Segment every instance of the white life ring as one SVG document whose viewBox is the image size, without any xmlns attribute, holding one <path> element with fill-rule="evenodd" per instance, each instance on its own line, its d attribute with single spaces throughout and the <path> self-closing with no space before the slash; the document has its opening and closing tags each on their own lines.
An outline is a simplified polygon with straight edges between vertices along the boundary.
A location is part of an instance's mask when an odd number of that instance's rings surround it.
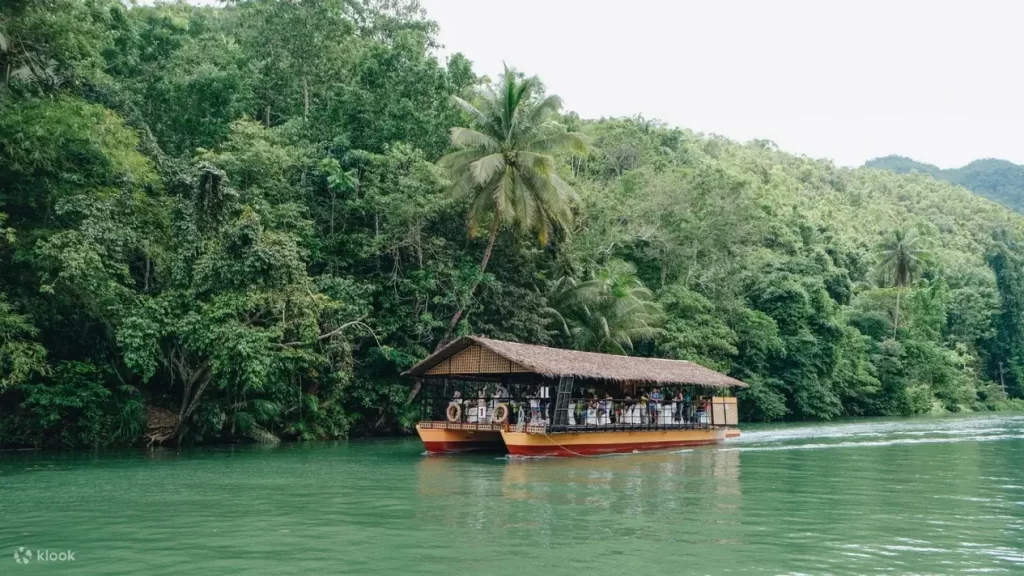
<svg viewBox="0 0 1024 576">
<path fill-rule="evenodd" d="M 496 406 L 493 411 L 491 419 L 493 423 L 498 424 L 503 424 L 508 421 L 509 413 L 509 408 L 507 404 L 501 403 Z"/>
<path fill-rule="evenodd" d="M 447 417 L 448 421 L 453 423 L 457 423 L 461 421 L 462 409 L 462 405 L 456 402 L 452 402 L 448 405 L 447 412 Z"/>
</svg>

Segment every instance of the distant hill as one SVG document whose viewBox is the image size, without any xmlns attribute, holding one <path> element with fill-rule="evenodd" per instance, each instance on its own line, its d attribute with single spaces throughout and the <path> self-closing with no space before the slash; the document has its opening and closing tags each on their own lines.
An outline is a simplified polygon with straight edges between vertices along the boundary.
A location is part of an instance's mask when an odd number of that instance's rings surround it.
<svg viewBox="0 0 1024 576">
<path fill-rule="evenodd" d="M 976 160 L 960 168 L 943 170 L 933 165 L 919 162 L 903 156 L 891 155 L 870 160 L 864 165 L 869 168 L 888 170 L 898 173 L 907 173 L 916 172 L 929 175 L 964 187 L 979 195 L 1004 205 L 1024 215 L 1024 167 L 1005 160 L 993 159 L 984 159 Z"/>
</svg>

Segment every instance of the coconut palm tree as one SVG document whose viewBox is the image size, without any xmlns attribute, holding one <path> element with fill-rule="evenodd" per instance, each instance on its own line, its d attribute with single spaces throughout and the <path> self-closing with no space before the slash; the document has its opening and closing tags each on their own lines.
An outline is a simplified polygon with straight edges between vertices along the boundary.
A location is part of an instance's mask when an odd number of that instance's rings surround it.
<svg viewBox="0 0 1024 576">
<path fill-rule="evenodd" d="M 547 309 L 548 315 L 556 320 L 563 332 L 570 336 L 577 347 L 587 350 L 617 354 L 626 354 L 634 350 L 639 341 L 652 339 L 657 335 L 662 318 L 662 310 L 653 300 L 653 293 L 645 287 L 636 275 L 635 267 L 625 262 L 616 259 L 594 273 L 591 279 L 581 283 L 568 279 L 559 280 L 552 296 L 553 308 Z"/>
<path fill-rule="evenodd" d="M 927 256 L 927 252 L 919 246 L 920 238 L 914 229 L 906 230 L 898 228 L 890 232 L 880 245 L 879 252 L 879 262 L 882 270 L 896 290 L 896 301 L 893 331 L 893 338 L 895 338 L 899 323 L 900 303 L 901 291 L 913 283 L 914 279 L 918 276 Z"/>
<path fill-rule="evenodd" d="M 503 75 L 497 84 L 479 92 L 473 103 L 457 97 L 455 101 L 470 118 L 472 126 L 451 128 L 451 143 L 457 150 L 440 159 L 441 166 L 449 171 L 453 180 L 452 192 L 456 197 L 469 200 L 468 226 L 472 238 L 484 224 L 489 227 L 488 241 L 480 266 L 480 274 L 464 297 L 469 300 L 488 264 L 498 232 L 502 227 L 513 227 L 523 233 L 534 233 L 542 244 L 546 243 L 556 228 L 568 229 L 572 221 L 571 204 L 577 194 L 556 173 L 556 163 L 551 153 L 562 151 L 584 154 L 587 145 L 583 134 L 568 132 L 550 120 L 562 105 L 558 96 L 543 96 L 537 77 L 522 78 L 506 66 Z M 454 315 L 443 338 L 438 344 L 438 349 L 450 338 L 463 314 L 467 303 L 463 301 Z"/>
</svg>

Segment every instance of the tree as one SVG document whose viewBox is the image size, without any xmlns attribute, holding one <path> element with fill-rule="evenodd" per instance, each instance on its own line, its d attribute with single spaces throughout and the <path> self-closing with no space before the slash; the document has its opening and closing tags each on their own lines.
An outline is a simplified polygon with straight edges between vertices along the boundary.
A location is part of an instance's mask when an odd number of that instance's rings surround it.
<svg viewBox="0 0 1024 576">
<path fill-rule="evenodd" d="M 523 233 L 535 232 L 541 244 L 546 244 L 556 227 L 568 229 L 572 221 L 571 203 L 576 197 L 575 191 L 557 175 L 555 159 L 550 154 L 562 151 L 584 153 L 588 147 L 582 133 L 566 132 L 550 119 L 561 108 L 561 99 L 555 95 L 543 96 L 537 77 L 523 78 L 506 66 L 500 82 L 479 94 L 477 105 L 455 96 L 457 103 L 469 117 L 472 128 L 455 127 L 451 131 L 451 145 L 460 149 L 445 156 L 439 163 L 450 171 L 454 182 L 452 190 L 456 197 L 468 200 L 470 207 L 468 217 L 470 235 L 475 236 L 481 225 L 490 220 L 487 246 L 480 264 L 480 274 L 467 291 L 465 298 L 471 298 L 490 259 L 499 227 L 514 226 Z M 437 348 L 443 346 L 451 336 L 464 313 L 466 305 L 464 300 L 459 306 Z"/>
<path fill-rule="evenodd" d="M 662 309 L 653 301 L 654 295 L 638 278 L 634 267 L 627 262 L 615 260 L 595 272 L 589 280 L 577 284 L 570 278 L 564 278 L 553 297 L 557 307 L 550 310 L 550 315 L 557 320 L 561 328 L 572 340 L 576 347 L 591 351 L 615 354 L 626 354 L 634 351 L 638 343 L 645 340 L 653 340 L 660 332 L 659 326 L 663 321 Z"/>
<path fill-rule="evenodd" d="M 1003 391 L 1013 397 L 1024 397 L 1024 330 L 1024 261 L 1019 252 L 1020 247 L 1012 233 L 1000 228 L 993 233 L 994 244 L 986 256 L 988 264 L 994 273 L 1000 304 L 998 313 L 993 316 L 994 333 L 989 350 L 989 373 Z"/>
<path fill-rule="evenodd" d="M 7 301 L 4 294 L 0 293 L 0 392 L 7 388 L 26 382 L 33 375 L 47 373 L 46 350 L 32 339 L 38 335 L 38 330 L 27 317 L 16 313 Z"/>
<path fill-rule="evenodd" d="M 638 117 L 588 120 L 559 108 L 537 80 L 507 70 L 474 92 L 481 79 L 462 55 L 437 59 L 437 28 L 413 0 L 233 0 L 200 6 L 184 2 L 128 3 L 118 0 L 6 0 L 0 6 L 0 447 L 137 443 L 143 432 L 194 443 L 332 438 L 405 429 L 417 413 L 403 372 L 460 329 L 518 342 L 687 359 L 718 369 L 751 385 L 738 394 L 743 419 L 768 420 L 1024 407 L 1024 243 L 1024 218 L 955 184 L 1013 205 L 1013 175 L 1021 168 L 986 160 L 952 172 L 916 165 L 917 174 L 846 167 L 787 154 L 766 140 L 739 143 Z M 883 266 L 877 223 L 893 216 L 937 248 L 925 259 L 907 232 L 903 252 L 928 264 Z M 901 159 L 888 159 L 895 171 L 916 168 Z"/>
<path fill-rule="evenodd" d="M 912 284 L 915 278 L 919 275 L 927 253 L 919 244 L 920 238 L 914 229 L 905 230 L 898 228 L 890 232 L 880 247 L 879 255 L 881 267 L 896 290 L 896 301 L 893 328 L 893 338 L 896 338 L 899 321 L 901 292 L 908 286 Z"/>
</svg>

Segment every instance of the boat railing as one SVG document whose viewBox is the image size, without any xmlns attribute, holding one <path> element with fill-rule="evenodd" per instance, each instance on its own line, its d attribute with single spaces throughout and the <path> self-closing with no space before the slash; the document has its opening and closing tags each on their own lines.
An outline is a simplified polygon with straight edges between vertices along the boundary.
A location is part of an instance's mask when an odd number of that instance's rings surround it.
<svg viewBox="0 0 1024 576">
<path fill-rule="evenodd" d="M 708 429 L 727 425 L 721 416 L 729 399 L 719 397 L 702 399 L 657 401 L 627 398 L 611 398 L 599 399 L 578 397 L 569 399 L 566 414 L 556 416 L 553 398 L 488 397 L 484 398 L 453 398 L 445 402 L 431 401 L 427 409 L 425 422 L 434 427 L 467 429 L 494 430 L 507 428 L 531 431 L 572 432 L 651 430 Z"/>
</svg>

